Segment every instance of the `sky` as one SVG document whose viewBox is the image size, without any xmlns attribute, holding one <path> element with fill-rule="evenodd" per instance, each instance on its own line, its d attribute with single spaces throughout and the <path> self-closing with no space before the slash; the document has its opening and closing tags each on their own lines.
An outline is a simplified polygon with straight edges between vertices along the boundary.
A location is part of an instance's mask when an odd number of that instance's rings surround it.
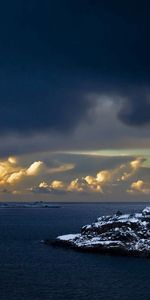
<svg viewBox="0 0 150 300">
<path fill-rule="evenodd" d="M 150 86 L 150 41 L 149 37 L 150 25 L 149 11 L 150 7 L 149 1 L 89 0 L 64 1 L 38 0 L 5 0 L 0 5 L 0 175 L 0 201 L 76 201 L 80 202 L 89 201 L 148 201 L 150 196 Z"/>
</svg>

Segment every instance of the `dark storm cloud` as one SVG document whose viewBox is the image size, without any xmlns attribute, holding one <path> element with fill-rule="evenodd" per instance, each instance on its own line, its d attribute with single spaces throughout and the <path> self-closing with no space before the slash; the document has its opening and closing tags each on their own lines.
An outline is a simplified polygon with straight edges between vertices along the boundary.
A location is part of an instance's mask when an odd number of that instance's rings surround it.
<svg viewBox="0 0 150 300">
<path fill-rule="evenodd" d="M 96 90 L 103 92 L 117 91 L 121 95 L 126 94 L 126 89 L 132 91 L 132 95 L 137 94 L 137 87 L 144 87 L 149 85 L 150 79 L 150 61 L 149 56 L 150 50 L 149 31 L 150 27 L 149 14 L 150 5 L 145 2 L 125 1 L 99 1 L 81 0 L 73 1 L 25 0 L 4 1 L 0 5 L 0 128 L 0 132 L 13 131 L 25 132 L 32 131 L 40 131 L 50 129 L 55 129 L 59 131 L 66 131 L 75 127 L 87 115 L 92 103 L 84 97 L 86 93 Z M 149 108 L 149 102 L 144 98 L 132 96 L 128 93 L 129 97 L 118 117 L 126 124 L 133 125 L 148 123 L 150 119 Z"/>
<path fill-rule="evenodd" d="M 127 99 L 129 100 L 124 101 L 123 105 L 118 115 L 119 119 L 125 123 L 126 124 L 131 126 L 136 125 L 140 126 L 143 125 L 150 123 L 150 101 L 149 94 L 147 93 L 140 93 L 140 91 L 137 95 L 135 92 L 135 95 L 131 98 Z"/>
<path fill-rule="evenodd" d="M 23 131 L 37 131 L 47 130 L 49 128 L 60 131 L 68 131 L 74 127 L 83 116 L 84 118 L 90 107 L 90 102 L 81 97 L 73 88 L 71 93 L 65 89 L 67 88 L 60 87 L 59 84 L 52 87 L 51 88 L 46 84 L 37 79 L 18 79 L 16 80 L 12 79 L 8 91 L 6 86 L 1 87 L 2 97 L 0 103 L 1 103 L 0 116 L 0 131 L 12 130 Z"/>
</svg>

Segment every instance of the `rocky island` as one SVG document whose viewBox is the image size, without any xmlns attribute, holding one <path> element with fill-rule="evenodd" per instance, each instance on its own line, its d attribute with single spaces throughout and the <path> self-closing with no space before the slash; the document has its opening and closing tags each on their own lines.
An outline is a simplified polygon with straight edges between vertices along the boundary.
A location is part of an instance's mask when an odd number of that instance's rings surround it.
<svg viewBox="0 0 150 300">
<path fill-rule="evenodd" d="M 139 213 L 129 214 L 123 214 L 119 211 L 115 214 L 111 216 L 110 215 L 106 216 L 99 217 L 95 222 L 90 225 L 82 226 L 80 234 L 69 234 L 57 237 L 54 241 L 47 240 L 43 241 L 47 244 L 62 246 L 76 249 L 77 250 L 93 252 L 97 252 L 105 254 L 118 255 L 138 256 L 143 257 L 150 257 L 150 207 L 146 207 L 143 211 Z"/>
</svg>

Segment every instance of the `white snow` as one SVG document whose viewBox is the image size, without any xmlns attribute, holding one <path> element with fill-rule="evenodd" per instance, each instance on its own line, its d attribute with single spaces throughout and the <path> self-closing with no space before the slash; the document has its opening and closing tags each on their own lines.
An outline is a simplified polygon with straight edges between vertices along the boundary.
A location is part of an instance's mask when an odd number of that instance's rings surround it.
<svg viewBox="0 0 150 300">
<path fill-rule="evenodd" d="M 66 235 L 58 236 L 57 239 L 66 241 L 73 240 L 76 238 L 80 237 L 82 235 L 80 234 L 68 234 Z"/>
<path fill-rule="evenodd" d="M 150 214 L 150 207 L 145 207 L 147 208 L 143 209 L 142 213 L 145 214 Z"/>
<path fill-rule="evenodd" d="M 118 220 L 124 219 L 128 219 L 130 215 L 129 214 L 125 214 L 120 216 L 119 215 Z"/>
<path fill-rule="evenodd" d="M 135 213 L 135 217 L 137 218 L 141 218 L 142 217 L 142 213 Z"/>
</svg>

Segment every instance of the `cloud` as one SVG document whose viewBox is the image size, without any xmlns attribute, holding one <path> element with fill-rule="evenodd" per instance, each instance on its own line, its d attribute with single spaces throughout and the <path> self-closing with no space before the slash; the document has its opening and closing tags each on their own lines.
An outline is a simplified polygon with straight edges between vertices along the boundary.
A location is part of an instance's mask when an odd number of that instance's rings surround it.
<svg viewBox="0 0 150 300">
<path fill-rule="evenodd" d="M 16 182 L 20 181 L 23 177 L 27 175 L 25 170 L 20 170 L 20 171 L 12 173 L 12 174 L 7 176 L 6 181 L 6 183 L 10 184 L 14 184 Z"/>
<path fill-rule="evenodd" d="M 34 74 L 32 78 L 28 77 L 21 71 L 17 74 L 19 78 L 6 78 L 6 88 L 0 85 L 1 106 L 0 117 L 0 130 L 1 134 L 16 133 L 22 133 L 25 137 L 28 132 L 28 135 L 46 133 L 56 134 L 58 133 L 62 134 L 72 132 L 80 123 L 84 119 L 88 118 L 88 114 L 93 103 L 88 98 L 84 96 L 84 92 L 80 91 L 80 89 L 74 87 L 77 83 L 70 83 L 70 86 L 66 77 L 65 88 L 61 90 L 60 82 L 65 80 L 60 76 L 51 86 L 47 77 L 46 80 L 39 78 L 39 74 Z M 13 107 L 10 109 L 10 101 L 13 96 Z M 8 86 L 10 90 L 10 94 L 7 93 Z M 46 77 L 50 75 L 46 75 Z"/>
<path fill-rule="evenodd" d="M 12 157 L 12 156 L 8 158 L 8 162 L 12 164 L 17 164 L 17 158 L 16 157 Z"/>
<path fill-rule="evenodd" d="M 14 195 L 21 195 L 23 193 L 19 190 L 13 190 L 12 193 Z"/>
<path fill-rule="evenodd" d="M 48 184 L 48 183 L 44 181 L 39 184 L 38 186 L 34 186 L 28 189 L 28 191 L 32 192 L 33 193 L 41 193 L 46 194 L 53 193 L 60 194 L 65 192 L 65 185 L 62 181 L 58 180 L 55 180 L 50 183 L 52 184 Z"/>
<path fill-rule="evenodd" d="M 91 190 L 95 191 L 104 192 L 105 188 L 114 184 L 118 184 L 120 182 L 124 182 L 128 180 L 133 177 L 136 173 L 142 166 L 145 159 L 141 157 L 137 157 L 136 159 L 129 162 L 125 164 L 122 164 L 118 166 L 113 169 L 109 170 L 103 170 L 97 173 L 98 174 L 94 177 L 89 175 L 84 178 L 88 185 Z"/>
<path fill-rule="evenodd" d="M 107 170 L 103 170 L 98 173 L 97 173 L 96 177 L 89 175 L 84 177 L 84 179 L 88 186 L 89 190 L 93 191 L 94 192 L 99 192 L 103 193 L 103 189 L 102 188 L 105 184 L 106 183 L 110 182 L 111 180 L 111 172 Z"/>
<path fill-rule="evenodd" d="M 0 190 L 0 193 L 7 194 L 11 193 L 8 189 L 4 188 L 5 189 Z"/>
<path fill-rule="evenodd" d="M 111 175 L 110 171 L 106 170 L 102 170 L 104 171 L 99 172 L 96 177 L 97 182 L 102 183 L 109 182 L 111 179 Z"/>
<path fill-rule="evenodd" d="M 10 158 L 7 159 L 9 160 L 6 160 L 0 161 L 0 185 L 2 185 L 6 183 L 8 179 L 14 172 L 16 173 L 18 172 L 18 168 L 11 163 L 13 162 L 10 162 Z"/>
<path fill-rule="evenodd" d="M 42 161 L 39 161 L 35 162 L 32 164 L 30 166 L 26 171 L 26 175 L 29 176 L 33 176 L 38 174 L 45 166 L 43 162 Z"/>
<path fill-rule="evenodd" d="M 128 180 L 133 177 L 136 173 L 142 166 L 145 160 L 145 159 L 141 157 L 137 157 L 137 158 L 129 162 L 127 162 L 124 164 L 122 164 L 112 169 L 108 170 L 103 170 L 97 173 L 98 174 L 94 177 L 95 176 L 89 176 L 89 175 L 84 178 L 88 185 L 90 189 L 91 189 L 94 191 L 98 191 L 103 192 L 103 189 L 106 189 L 104 188 L 109 186 L 107 185 L 117 184 L 120 182 L 124 182 Z"/>
<path fill-rule="evenodd" d="M 133 170 L 135 171 L 140 168 L 145 160 L 143 157 L 138 157 L 140 158 L 137 158 L 134 160 L 130 162 L 130 164 Z"/>
<path fill-rule="evenodd" d="M 52 190 L 48 187 L 42 187 L 34 186 L 32 187 L 27 189 L 27 191 L 37 194 L 47 194 L 52 193 Z"/>
<path fill-rule="evenodd" d="M 75 164 L 68 163 L 58 165 L 58 161 L 56 167 L 50 167 L 42 161 L 41 160 L 33 162 L 29 166 L 25 167 L 20 166 L 17 162 L 17 158 L 10 157 L 6 160 L 0 161 L 0 185 L 7 189 L 7 185 L 8 186 L 13 188 L 16 185 L 26 183 L 26 182 L 28 178 L 29 180 L 43 176 L 49 176 L 50 174 L 61 173 L 66 172 L 73 169 L 75 166 Z M 62 182 L 57 180 L 54 180 L 51 185 L 51 189 L 61 189 L 62 187 Z M 41 187 L 45 188 L 44 183 L 42 184 L 41 182 L 40 189 Z"/>
<path fill-rule="evenodd" d="M 108 170 L 102 170 L 98 172 L 95 176 L 91 175 L 87 175 L 83 177 L 74 179 L 68 182 L 61 181 L 59 180 L 55 180 L 50 183 L 43 181 L 38 185 L 30 188 L 30 192 L 41 193 L 53 193 L 59 191 L 66 193 L 68 192 L 77 193 L 93 193 L 106 194 L 111 192 L 111 190 L 119 186 L 125 186 L 124 193 L 126 190 L 126 186 L 129 181 L 133 178 L 142 167 L 145 159 L 141 157 L 138 157 L 123 164 L 119 165 L 112 169 Z M 131 187 L 135 189 L 134 185 Z"/>
<path fill-rule="evenodd" d="M 77 127 L 81 122 L 87 118 L 89 111 L 95 104 L 87 99 L 86 95 L 90 92 L 96 91 L 115 94 L 122 96 L 128 95 L 119 114 L 119 119 L 127 125 L 141 125 L 149 123 L 149 107 L 148 94 L 139 97 L 135 94 L 139 85 L 142 91 L 150 82 L 149 66 L 150 68 L 149 57 L 150 50 L 149 33 L 150 24 L 149 17 L 149 3 L 140 7 L 137 2 L 135 11 L 135 3 L 118 1 L 114 5 L 109 1 L 50 1 L 46 0 L 42 6 L 40 1 L 30 1 L 30 6 L 27 2 L 14 0 L 12 5 L 11 1 L 2 4 L 0 15 L 1 22 L 0 35 L 0 53 L 3 63 L 1 67 L 0 74 L 3 79 L 0 83 L 0 97 L 1 101 L 0 118 L 0 133 L 17 132 L 22 134 L 55 131 L 63 133 L 70 131 Z"/>
<path fill-rule="evenodd" d="M 133 194 L 137 194 L 139 193 L 149 195 L 150 193 L 150 184 L 146 183 L 142 180 L 137 180 L 137 181 L 132 183 L 130 187 L 131 188 L 127 190 L 127 192 Z"/>
<path fill-rule="evenodd" d="M 22 167 L 17 163 L 17 158 L 9 157 L 8 159 L 0 162 L 0 185 L 5 189 L 13 190 L 14 191 L 18 191 L 25 188 L 33 192 L 40 193 L 52 193 L 56 192 L 63 193 L 70 192 L 81 193 L 79 192 L 88 193 L 99 193 L 103 194 L 110 190 L 112 186 L 120 184 L 124 182 L 128 182 L 137 172 L 142 167 L 145 160 L 141 157 L 138 157 L 129 161 L 123 164 L 120 164 L 111 169 L 103 169 L 98 172 L 95 176 L 90 174 L 81 177 L 73 178 L 72 180 L 68 181 L 61 180 L 56 178 L 49 183 L 45 180 L 41 181 L 38 185 L 36 183 L 29 189 L 27 185 L 31 182 L 36 182 L 42 178 L 48 178 L 54 174 L 58 173 L 60 177 L 62 172 L 67 172 L 75 168 L 75 164 L 71 163 L 58 164 L 58 161 L 56 167 L 50 167 L 45 163 L 41 160 L 35 161 L 26 167 Z M 17 184 L 17 190 L 15 187 Z"/>
<path fill-rule="evenodd" d="M 146 91 L 142 90 L 142 92 L 140 91 L 136 91 L 133 95 L 129 95 L 127 99 L 123 101 L 122 106 L 118 114 L 118 118 L 124 123 L 127 125 L 132 126 L 143 126 L 149 124 L 150 124 L 150 91 L 146 89 Z"/>
<path fill-rule="evenodd" d="M 51 174 L 56 173 L 64 172 L 74 169 L 75 165 L 76 164 L 70 163 L 66 163 L 68 164 L 63 164 L 57 167 L 53 168 L 49 168 L 47 171 L 47 173 Z"/>
<path fill-rule="evenodd" d="M 125 165 L 124 164 L 120 166 L 118 170 L 116 171 L 121 174 L 120 175 L 119 177 L 118 175 L 117 181 L 126 181 L 134 175 L 142 166 L 145 160 L 145 158 L 141 157 L 139 157 Z"/>
<path fill-rule="evenodd" d="M 81 179 L 81 180 L 77 178 L 77 179 L 72 180 L 68 185 L 67 187 L 67 191 L 72 192 L 82 192 L 86 189 L 85 188 L 86 185 L 84 179 Z"/>
<path fill-rule="evenodd" d="M 47 183 L 44 181 L 39 184 L 39 188 L 48 188 L 49 187 Z"/>
<path fill-rule="evenodd" d="M 117 157 L 110 156 L 106 157 L 105 156 L 75 155 L 52 153 L 54 154 L 47 153 L 25 156 L 16 157 L 16 163 L 13 164 L 7 159 L 0 161 L 0 181 L 1 199 L 25 200 L 35 200 L 35 197 L 40 200 L 41 194 L 44 200 L 69 201 L 98 201 L 113 201 L 135 199 L 139 199 L 138 197 L 145 199 L 149 191 L 149 173 L 150 171 L 148 157 L 146 156 L 147 160 L 140 156 L 136 157 L 136 153 L 132 156 L 128 156 L 128 153 L 123 153 L 120 151 Z M 145 184 L 138 185 L 141 179 Z M 74 168 L 70 168 L 70 163 Z M 132 184 L 138 182 L 138 184 L 136 185 Z M 148 150 L 144 155 L 148 154 Z M 137 191 L 137 186 L 140 187 Z"/>
<path fill-rule="evenodd" d="M 51 187 L 53 189 L 63 190 L 64 188 L 64 183 L 62 181 L 58 180 L 54 180 L 53 182 L 52 180 Z"/>
<path fill-rule="evenodd" d="M 21 168 L 17 166 L 17 171 L 15 171 L 15 169 L 11 171 L 11 174 L 9 171 L 9 167 L 8 170 L 6 168 L 5 180 L 6 182 L 4 183 L 13 184 L 14 184 L 19 181 L 23 180 L 23 178 L 30 176 L 36 176 L 42 171 L 44 164 L 44 163 L 40 161 L 37 161 L 33 163 L 27 168 Z"/>
</svg>

